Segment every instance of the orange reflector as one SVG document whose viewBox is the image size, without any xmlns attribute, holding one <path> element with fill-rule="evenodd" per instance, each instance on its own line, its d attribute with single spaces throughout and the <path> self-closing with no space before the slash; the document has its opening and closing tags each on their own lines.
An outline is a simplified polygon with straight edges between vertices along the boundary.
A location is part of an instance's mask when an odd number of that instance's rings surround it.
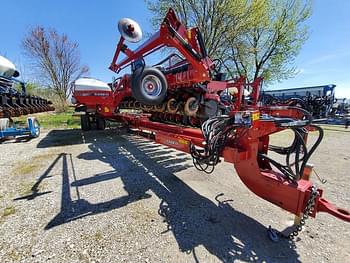
<svg viewBox="0 0 350 263">
<path fill-rule="evenodd" d="M 180 144 L 184 144 L 185 145 L 189 144 L 189 141 L 181 138 L 179 138 L 178 141 Z"/>
<path fill-rule="evenodd" d="M 259 112 L 255 112 L 257 113 L 253 113 L 252 116 L 252 120 L 254 121 L 259 120 L 260 116 Z"/>
</svg>

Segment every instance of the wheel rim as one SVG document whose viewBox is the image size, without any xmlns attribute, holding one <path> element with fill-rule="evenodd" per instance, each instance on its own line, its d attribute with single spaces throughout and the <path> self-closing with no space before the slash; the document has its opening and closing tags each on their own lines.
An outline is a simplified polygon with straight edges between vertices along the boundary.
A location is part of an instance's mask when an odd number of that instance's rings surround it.
<svg viewBox="0 0 350 263">
<path fill-rule="evenodd" d="M 154 97 L 158 97 L 161 93 L 162 89 L 162 85 L 160 80 L 157 76 L 153 75 L 146 75 L 142 80 L 141 84 L 142 90 L 147 96 Z"/>
</svg>

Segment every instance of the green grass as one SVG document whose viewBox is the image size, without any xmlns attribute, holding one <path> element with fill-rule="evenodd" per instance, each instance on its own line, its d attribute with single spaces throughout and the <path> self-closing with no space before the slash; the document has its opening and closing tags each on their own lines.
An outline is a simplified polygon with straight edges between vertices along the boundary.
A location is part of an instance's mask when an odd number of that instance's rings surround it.
<svg viewBox="0 0 350 263">
<path fill-rule="evenodd" d="M 6 207 L 3 212 L 2 216 L 4 217 L 14 214 L 16 211 L 14 207 L 12 206 L 10 207 Z"/>
<path fill-rule="evenodd" d="M 54 152 L 50 152 L 45 154 L 39 155 L 33 157 L 28 161 L 23 161 L 16 164 L 14 166 L 12 169 L 11 173 L 17 175 L 25 175 L 33 173 L 39 170 L 42 166 L 43 162 L 52 159 L 58 155 Z"/>
<path fill-rule="evenodd" d="M 70 109 L 66 112 L 60 113 L 50 112 L 38 113 L 34 114 L 30 114 L 30 116 L 36 117 L 39 121 L 40 125 L 42 128 L 51 129 L 55 128 L 70 129 L 80 128 L 80 118 L 76 116 L 72 117 L 73 109 Z M 15 123 L 19 125 L 25 125 L 27 117 L 28 116 L 20 116 L 22 117 L 14 118 Z"/>
</svg>

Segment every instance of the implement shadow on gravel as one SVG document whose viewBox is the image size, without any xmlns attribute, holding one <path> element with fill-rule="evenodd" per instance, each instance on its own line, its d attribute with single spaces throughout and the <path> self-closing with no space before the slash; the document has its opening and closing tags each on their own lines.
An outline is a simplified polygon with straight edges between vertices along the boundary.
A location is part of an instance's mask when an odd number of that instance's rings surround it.
<svg viewBox="0 0 350 263">
<path fill-rule="evenodd" d="M 82 136 L 82 131 L 79 129 L 70 129 L 68 130 L 52 130 L 44 137 L 43 137 L 36 147 L 41 148 L 45 148 L 59 146 L 73 145 L 80 144 L 84 143 L 84 136 Z"/>
<path fill-rule="evenodd" d="M 75 145 L 87 143 L 90 143 L 97 139 L 104 138 L 107 134 L 112 136 L 121 133 L 125 133 L 125 130 L 121 130 L 116 128 L 111 128 L 105 131 L 92 131 L 82 132 L 81 129 L 54 130 L 49 131 L 47 135 L 41 139 L 37 146 L 39 148 L 45 148 L 61 146 Z"/>
<path fill-rule="evenodd" d="M 196 192 L 176 176 L 173 173 L 192 167 L 188 163 L 190 156 L 135 136 L 116 136 L 112 131 L 106 131 L 103 136 L 92 133 L 85 133 L 85 140 L 90 143 L 89 147 L 91 151 L 82 153 L 77 157 L 86 160 L 99 160 L 112 166 L 116 171 L 98 174 L 88 178 L 76 180 L 73 160 L 70 154 L 62 154 L 62 182 L 61 211 L 47 225 L 45 230 L 77 219 L 114 210 L 136 201 L 152 197 L 150 193 L 157 195 L 161 200 L 158 213 L 163 217 L 166 228 L 165 232 L 171 231 L 177 241 L 180 251 L 192 254 L 195 262 L 199 262 L 196 252 L 196 247 L 202 246 L 209 252 L 223 262 L 231 262 L 237 259 L 248 262 L 294 262 L 299 261 L 299 256 L 295 250 L 295 244 L 288 240 L 282 240 L 278 243 L 273 243 L 266 237 L 266 228 L 256 220 L 238 211 L 234 210 L 229 201 L 219 194 L 214 202 Z M 116 179 L 121 179 L 128 194 L 105 202 L 97 203 L 91 203 L 80 196 L 78 187 Z M 71 196 L 71 188 L 76 190 L 78 199 L 74 201 Z M 68 173 L 70 169 L 73 174 Z"/>
</svg>

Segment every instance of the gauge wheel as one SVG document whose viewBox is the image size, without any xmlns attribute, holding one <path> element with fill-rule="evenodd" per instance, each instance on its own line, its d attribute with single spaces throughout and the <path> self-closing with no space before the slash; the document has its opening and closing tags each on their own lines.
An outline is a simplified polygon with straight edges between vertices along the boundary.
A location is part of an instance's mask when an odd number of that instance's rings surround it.
<svg viewBox="0 0 350 263">
<path fill-rule="evenodd" d="M 174 114 L 178 111 L 179 107 L 179 103 L 177 102 L 175 98 L 170 99 L 167 103 L 167 111 L 172 114 Z"/>
<path fill-rule="evenodd" d="M 194 97 L 190 97 L 186 102 L 184 108 L 185 114 L 188 116 L 192 116 L 190 117 L 196 116 L 196 114 L 199 108 L 199 104 L 196 98 Z"/>
</svg>

